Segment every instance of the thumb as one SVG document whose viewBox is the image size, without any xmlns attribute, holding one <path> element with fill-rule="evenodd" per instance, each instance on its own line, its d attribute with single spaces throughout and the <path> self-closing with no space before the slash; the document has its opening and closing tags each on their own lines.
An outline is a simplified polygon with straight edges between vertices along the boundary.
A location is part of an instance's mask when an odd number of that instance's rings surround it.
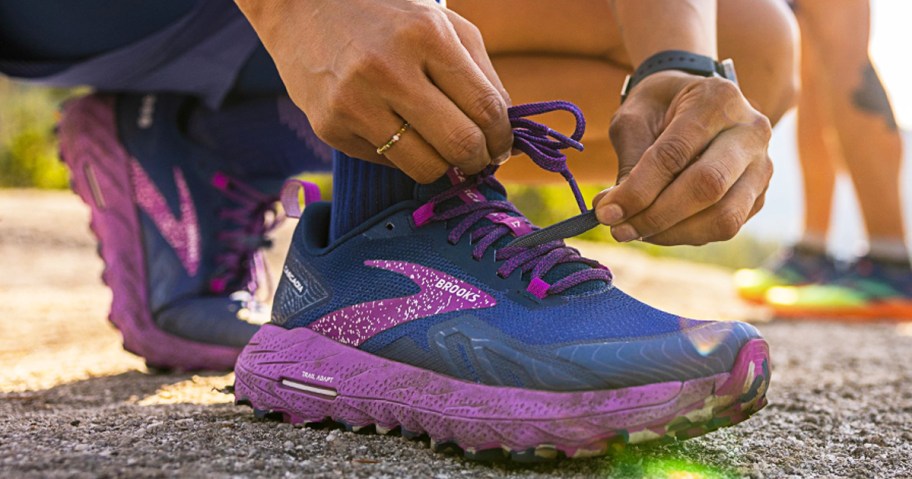
<svg viewBox="0 0 912 479">
<path fill-rule="evenodd" d="M 647 149 L 655 142 L 657 135 L 643 115 L 627 112 L 618 112 L 612 120 L 609 132 L 611 141 L 618 159 L 617 178 L 616 185 L 601 192 L 593 199 L 593 207 L 600 222 L 607 225 L 614 225 L 624 220 L 625 213 L 621 207 L 611 201 L 613 191 L 628 177 Z"/>
</svg>

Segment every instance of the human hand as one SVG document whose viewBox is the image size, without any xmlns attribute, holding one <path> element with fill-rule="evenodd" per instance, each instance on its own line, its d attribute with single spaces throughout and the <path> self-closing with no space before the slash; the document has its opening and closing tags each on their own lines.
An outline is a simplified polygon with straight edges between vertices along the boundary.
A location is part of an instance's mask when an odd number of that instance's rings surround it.
<svg viewBox="0 0 912 479">
<path fill-rule="evenodd" d="M 618 157 L 618 184 L 594 197 L 593 206 L 600 223 L 612 226 L 612 235 L 621 242 L 637 239 L 660 245 L 700 244 L 731 239 L 749 218 L 761 209 L 772 172 L 772 164 L 766 152 L 772 131 L 769 120 L 751 106 L 734 83 L 720 78 L 706 78 L 676 71 L 664 71 L 652 75 L 640 82 L 616 113 L 611 123 L 610 136 Z"/>
<path fill-rule="evenodd" d="M 510 156 L 512 133 L 507 114 L 510 99 L 491 64 L 478 29 L 463 18 L 429 0 L 278 0 L 274 1 L 236 0 L 274 59 L 292 100 L 306 113 L 317 136 L 336 149 L 356 158 L 395 166 L 420 183 L 435 181 L 453 165 L 472 175 L 492 163 L 502 163 Z M 376 154 L 377 147 L 386 143 L 406 120 L 411 126 L 383 156 Z"/>
</svg>

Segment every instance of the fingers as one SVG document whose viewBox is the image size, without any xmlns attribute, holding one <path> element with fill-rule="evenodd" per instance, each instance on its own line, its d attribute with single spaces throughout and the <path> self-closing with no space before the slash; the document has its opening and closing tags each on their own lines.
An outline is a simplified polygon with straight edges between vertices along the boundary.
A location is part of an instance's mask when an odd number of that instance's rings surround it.
<svg viewBox="0 0 912 479">
<path fill-rule="evenodd" d="M 618 241 L 629 241 L 636 238 L 653 236 L 715 204 L 723 198 L 752 162 L 766 158 L 764 144 L 760 143 L 759 137 L 746 128 L 733 128 L 725 131 L 716 138 L 701 156 L 675 178 L 669 186 L 662 191 L 654 203 L 646 209 L 614 227 L 612 233 Z M 765 184 L 760 183 L 753 185 L 756 191 L 763 191 Z M 764 157 L 755 159 L 755 153 Z"/>
<path fill-rule="evenodd" d="M 618 184 L 625 180 L 633 168 L 640 160 L 644 153 L 655 141 L 659 133 L 658 129 L 657 120 L 649 121 L 650 116 L 648 111 L 627 110 L 617 112 L 612 119 L 609 131 L 609 136 L 618 158 Z"/>
<path fill-rule="evenodd" d="M 615 224 L 623 218 L 617 218 L 618 211 L 622 213 L 622 217 L 630 218 L 647 208 L 657 199 L 659 195 L 707 146 L 720 131 L 718 123 L 710 120 L 711 112 L 688 110 L 675 115 L 667 127 L 630 170 L 629 175 L 610 194 L 605 197 L 596 213 L 605 224 Z"/>
<path fill-rule="evenodd" d="M 413 130 L 426 140 L 436 151 L 438 156 L 450 164 L 458 167 L 467 174 L 475 174 L 493 162 L 486 144 L 485 134 L 478 125 L 433 84 L 425 79 L 416 79 L 411 93 L 406 97 L 394 99 L 391 106 L 401 117 L 408 118 Z"/>
<path fill-rule="evenodd" d="M 593 200 L 593 208 L 599 221 L 606 225 L 613 225 L 623 220 L 625 213 L 624 208 L 616 201 L 603 201 L 607 194 L 627 179 L 631 171 L 640 160 L 644 153 L 654 142 L 658 134 L 657 121 L 649 121 L 649 111 L 628 111 L 616 113 L 612 120 L 609 132 L 610 138 L 618 158 L 618 172 L 616 185 L 599 193 Z"/>
<path fill-rule="evenodd" d="M 381 156 L 376 153 L 376 146 L 372 147 L 369 158 L 384 159 L 390 164 L 401 170 L 407 175 L 419 183 L 430 183 L 443 176 L 450 167 L 450 163 L 441 156 L 425 139 L 420 132 L 411 127 L 400 135 L 400 139 L 394 144 Z M 377 125 L 388 125 L 389 133 L 371 133 L 372 137 L 365 140 L 370 143 L 379 146 L 385 144 L 398 130 L 404 122 L 402 118 L 391 112 L 374 115 Z M 377 127 L 373 131 L 380 131 Z"/>
<path fill-rule="evenodd" d="M 508 107 L 512 105 L 511 97 L 503 85 L 498 75 L 495 70 L 488 54 L 481 34 L 478 28 L 455 12 L 447 9 L 447 16 L 453 25 L 461 42 L 465 47 L 471 57 L 481 70 L 485 76 L 497 90 L 501 95 Z"/>
<path fill-rule="evenodd" d="M 773 169 L 763 163 L 755 163 L 750 165 L 743 176 L 736 182 L 720 202 L 662 232 L 644 239 L 650 243 L 666 246 L 687 244 L 696 246 L 715 241 L 725 241 L 735 236 L 747 220 L 762 208 L 765 196 L 765 189 L 758 188 L 757 184 L 768 184 Z"/>
<path fill-rule="evenodd" d="M 509 156 L 513 142 L 512 131 L 507 114 L 507 103 L 498 88 L 491 82 L 462 42 L 440 42 L 441 53 L 427 58 L 427 73 L 432 82 L 481 130 L 489 158 L 500 160 Z M 482 49 L 473 48 L 476 57 L 488 56 Z"/>
</svg>

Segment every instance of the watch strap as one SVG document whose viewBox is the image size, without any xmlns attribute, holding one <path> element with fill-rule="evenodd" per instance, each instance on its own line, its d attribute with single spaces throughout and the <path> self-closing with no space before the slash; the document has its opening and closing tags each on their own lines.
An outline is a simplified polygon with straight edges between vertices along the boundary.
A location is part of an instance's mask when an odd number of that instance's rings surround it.
<svg viewBox="0 0 912 479">
<path fill-rule="evenodd" d="M 655 54 L 646 59 L 625 81 L 621 94 L 622 101 L 626 99 L 629 93 L 637 84 L 650 75 L 661 71 L 676 70 L 706 77 L 716 76 L 729 79 L 736 82 L 733 64 L 729 59 L 721 63 L 710 57 L 680 50 L 667 50 Z"/>
</svg>

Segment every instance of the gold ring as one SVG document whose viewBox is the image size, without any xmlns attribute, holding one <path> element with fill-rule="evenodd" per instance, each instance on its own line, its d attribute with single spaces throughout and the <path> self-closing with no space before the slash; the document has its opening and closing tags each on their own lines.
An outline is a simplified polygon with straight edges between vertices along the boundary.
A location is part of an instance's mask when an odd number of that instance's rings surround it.
<svg viewBox="0 0 912 479">
<path fill-rule="evenodd" d="M 403 134 L 410 128 L 410 124 L 408 122 L 404 122 L 397 132 L 383 145 L 376 149 L 376 153 L 379 155 L 384 155 L 394 144 L 398 142 Z"/>
</svg>

